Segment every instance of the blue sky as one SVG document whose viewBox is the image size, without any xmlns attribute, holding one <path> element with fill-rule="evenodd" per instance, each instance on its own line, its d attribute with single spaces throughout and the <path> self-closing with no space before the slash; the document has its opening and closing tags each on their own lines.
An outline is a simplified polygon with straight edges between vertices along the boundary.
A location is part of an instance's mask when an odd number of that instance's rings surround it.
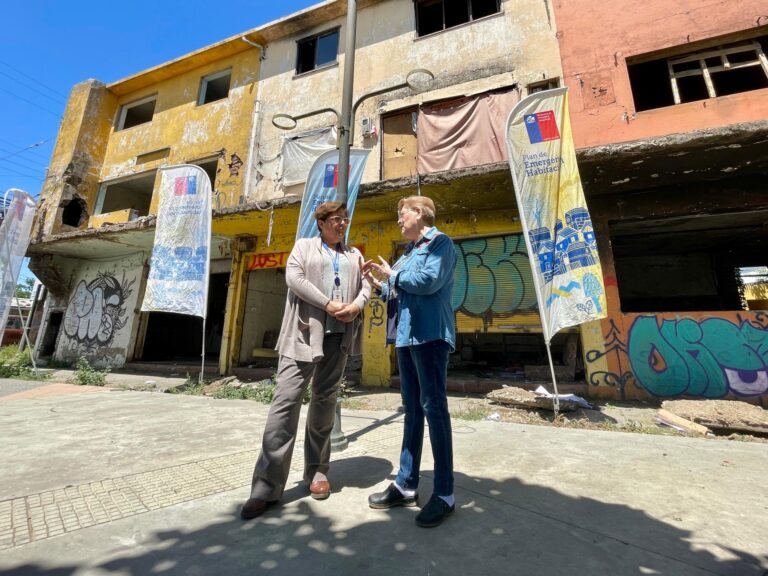
<svg viewBox="0 0 768 576">
<path fill-rule="evenodd" d="M 109 83 L 310 6 L 319 2 L 304 0 L 283 0 L 279 2 L 250 2 L 234 0 L 221 4 L 198 0 L 134 0 L 127 3 L 79 0 L 26 0 L 22 2 L 6 2 L 3 7 L 4 30 L 0 38 L 0 194 L 13 187 L 22 189 L 35 196 L 39 194 L 54 145 L 69 91 L 74 84 L 89 78 L 93 78 Z M 30 275 L 25 266 L 21 276 Z"/>
</svg>

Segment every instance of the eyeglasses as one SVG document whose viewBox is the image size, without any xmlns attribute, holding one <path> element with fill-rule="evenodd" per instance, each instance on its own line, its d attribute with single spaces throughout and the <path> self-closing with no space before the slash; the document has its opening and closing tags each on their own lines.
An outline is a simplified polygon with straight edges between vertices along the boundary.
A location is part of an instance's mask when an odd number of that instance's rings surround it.
<svg viewBox="0 0 768 576">
<path fill-rule="evenodd" d="M 416 212 L 418 211 L 412 208 L 405 208 L 397 214 L 397 220 L 399 221 L 403 219 L 407 213 L 412 212 Z"/>
<path fill-rule="evenodd" d="M 345 225 L 349 224 L 350 220 L 348 217 L 347 217 L 331 216 L 333 217 L 329 217 L 325 220 L 327 221 L 333 225 L 337 225 L 341 224 Z"/>
</svg>

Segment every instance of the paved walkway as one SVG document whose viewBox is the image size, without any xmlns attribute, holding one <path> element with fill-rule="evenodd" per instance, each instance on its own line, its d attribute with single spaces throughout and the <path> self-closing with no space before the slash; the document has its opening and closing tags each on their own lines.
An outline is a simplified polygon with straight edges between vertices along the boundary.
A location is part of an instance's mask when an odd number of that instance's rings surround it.
<svg viewBox="0 0 768 576">
<path fill-rule="evenodd" d="M 768 465 L 768 444 L 515 425 L 496 422 L 454 421 L 457 511 L 442 527 L 427 531 L 414 526 L 415 509 L 369 510 L 366 495 L 385 487 L 395 474 L 403 417 L 395 411 L 344 410 L 343 424 L 351 447 L 334 456 L 330 475 L 335 492 L 328 501 L 312 501 L 301 482 L 302 444 L 297 442 L 288 489 L 281 505 L 256 521 L 242 522 L 236 512 L 245 497 L 268 407 L 253 402 L 91 388 L 62 392 L 5 398 L 0 407 L 0 574 L 26 575 L 269 574 L 425 574 L 762 575 L 768 568 L 768 501 L 764 496 Z M 432 462 L 426 444 L 421 495 L 423 502 L 431 491 Z"/>
</svg>

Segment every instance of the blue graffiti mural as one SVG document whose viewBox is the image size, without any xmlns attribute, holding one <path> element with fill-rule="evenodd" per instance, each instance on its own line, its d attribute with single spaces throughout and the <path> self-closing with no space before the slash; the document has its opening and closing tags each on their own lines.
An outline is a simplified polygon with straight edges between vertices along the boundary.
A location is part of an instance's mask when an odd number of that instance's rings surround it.
<svg viewBox="0 0 768 576">
<path fill-rule="evenodd" d="M 532 275 L 523 237 L 520 233 L 498 237 L 467 240 L 456 243 L 457 264 L 452 305 L 454 311 L 460 311 L 470 316 L 488 318 L 492 315 L 506 315 L 529 312 L 535 313 L 537 309 L 536 298 Z"/>
<path fill-rule="evenodd" d="M 663 319 L 660 325 L 656 316 L 641 316 L 636 319 L 628 333 L 627 354 L 637 383 L 650 393 L 662 397 L 685 395 L 707 398 L 720 398 L 730 393 L 740 396 L 757 396 L 768 392 L 768 327 L 746 321 L 737 323 L 721 318 L 711 318 L 700 321 L 691 318 Z"/>
</svg>

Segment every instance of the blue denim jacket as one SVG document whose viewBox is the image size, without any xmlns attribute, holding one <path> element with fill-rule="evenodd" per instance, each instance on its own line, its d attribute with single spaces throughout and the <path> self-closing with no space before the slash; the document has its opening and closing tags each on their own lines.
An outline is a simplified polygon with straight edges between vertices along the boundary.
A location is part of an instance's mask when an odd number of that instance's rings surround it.
<svg viewBox="0 0 768 576">
<path fill-rule="evenodd" d="M 387 282 L 382 283 L 381 292 L 382 299 L 387 300 L 394 286 L 397 295 L 398 307 L 397 328 L 395 346 L 400 347 L 417 345 L 437 340 L 444 340 L 449 343 L 452 352 L 455 348 L 455 318 L 451 303 L 457 259 L 452 239 L 433 227 L 427 231 L 419 242 L 409 244 L 405 253 L 393 267 L 394 270 Z"/>
</svg>

